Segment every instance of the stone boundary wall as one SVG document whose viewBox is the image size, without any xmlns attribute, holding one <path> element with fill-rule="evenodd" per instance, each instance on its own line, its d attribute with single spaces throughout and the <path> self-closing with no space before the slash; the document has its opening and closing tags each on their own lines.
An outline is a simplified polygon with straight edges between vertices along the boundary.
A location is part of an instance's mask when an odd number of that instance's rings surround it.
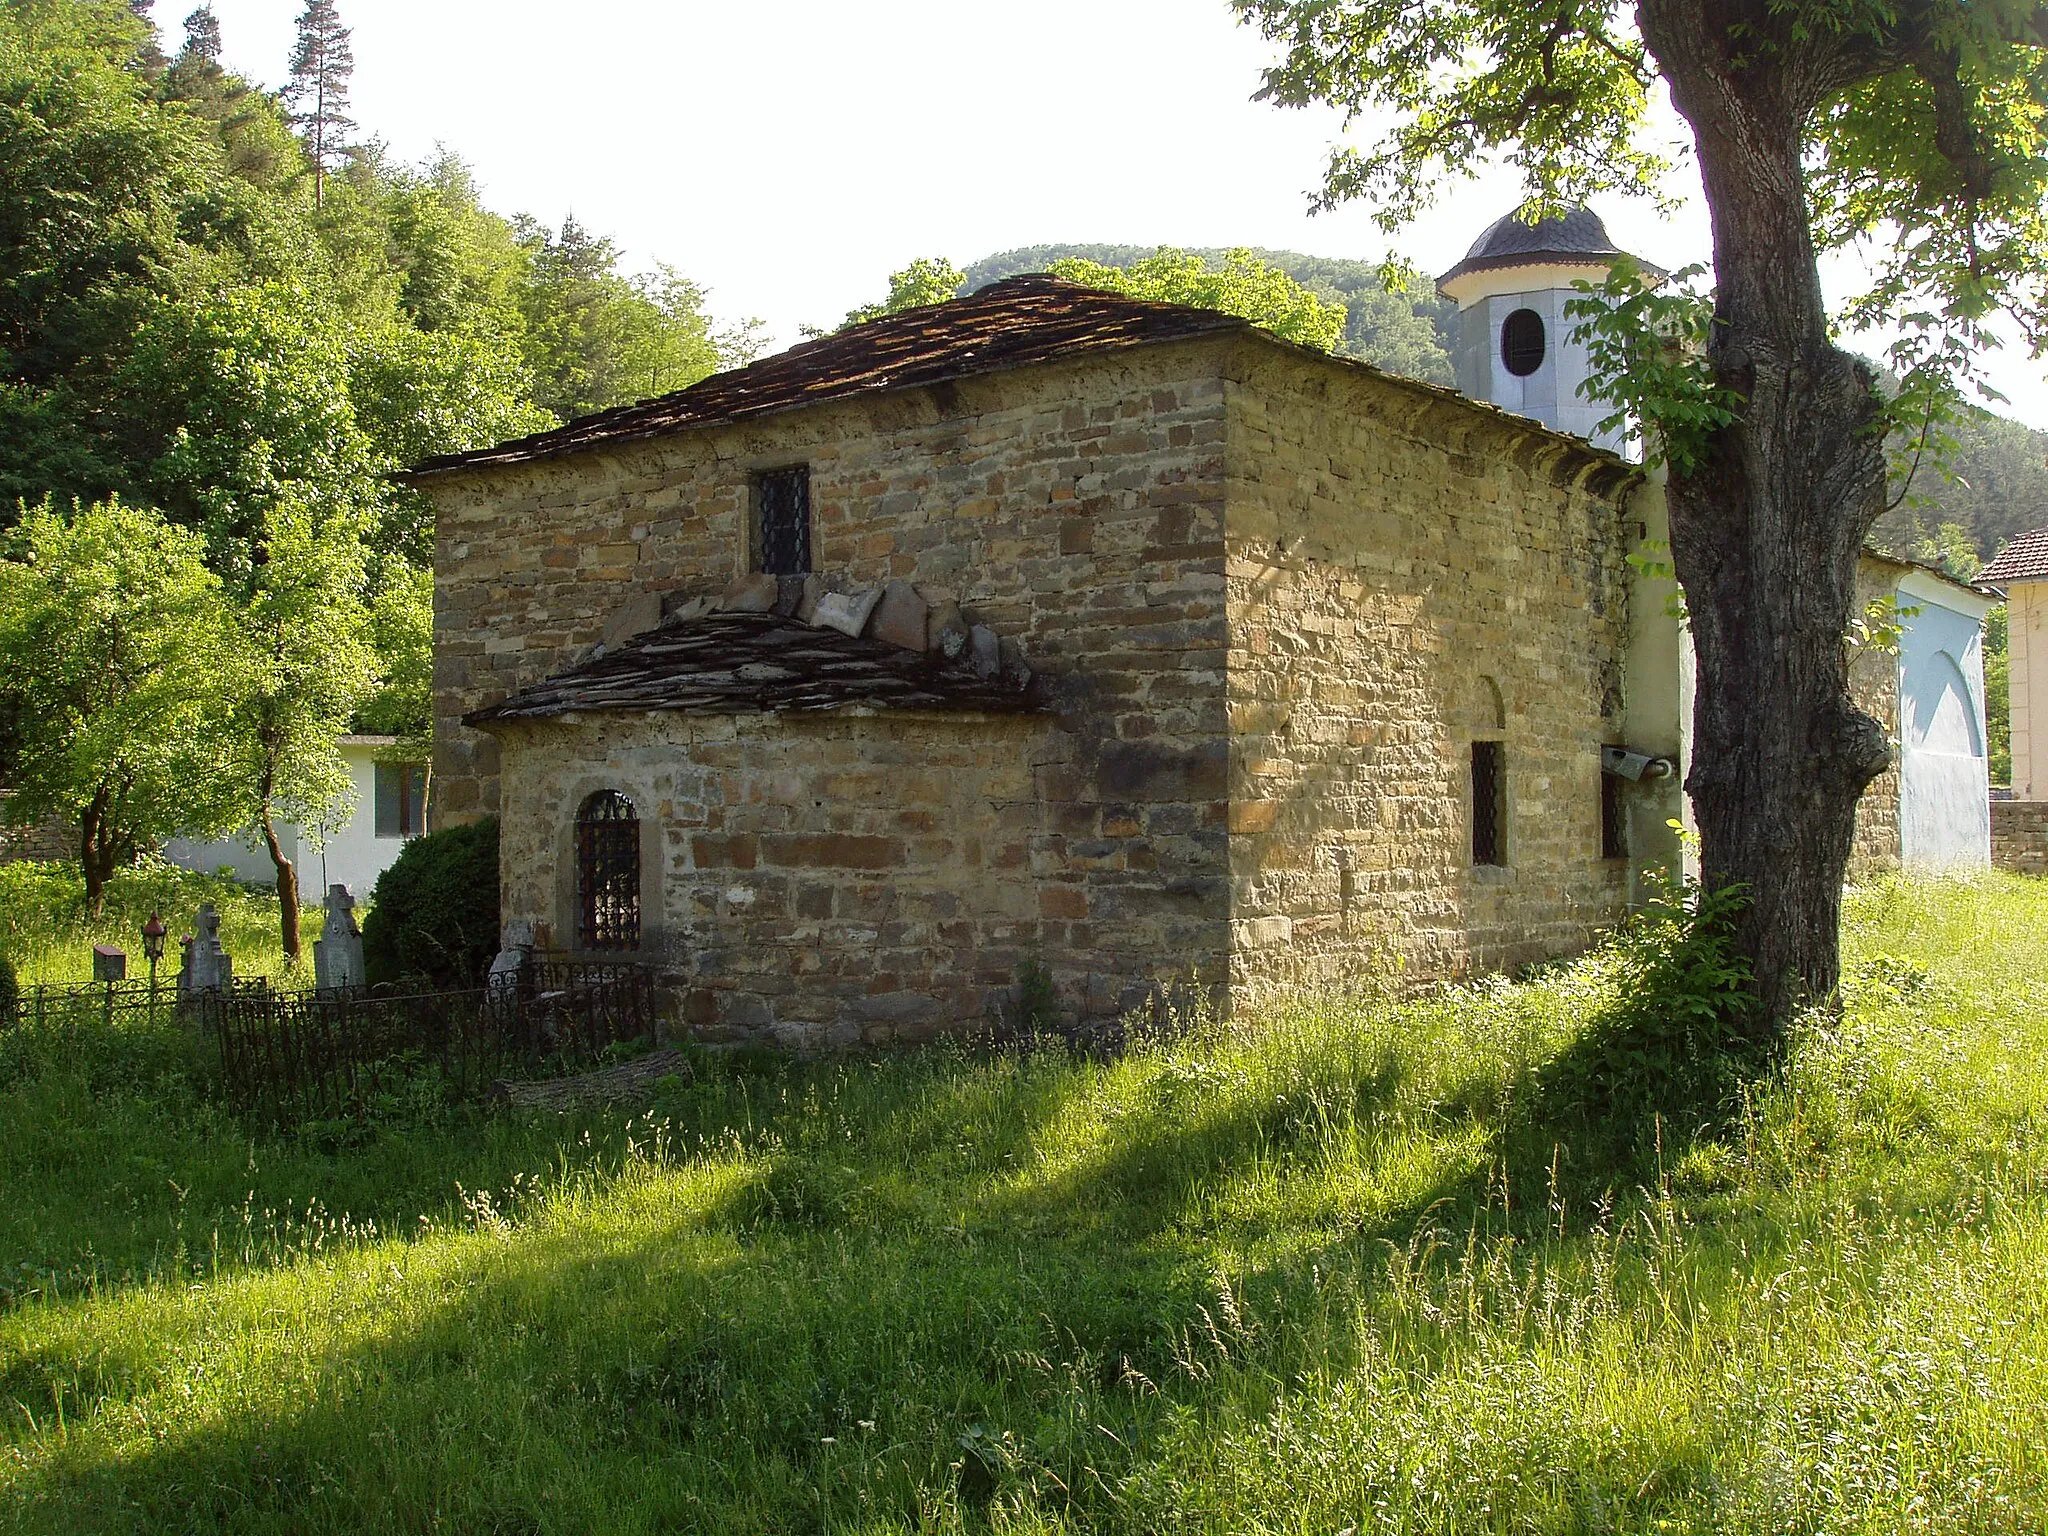
<svg viewBox="0 0 2048 1536">
<path fill-rule="evenodd" d="M 1893 651 L 1867 647 L 1852 651 L 1848 668 L 1849 690 L 1856 704 L 1881 725 L 1890 746 L 1890 764 L 1865 790 L 1857 806 L 1849 870 L 1851 880 L 1901 868 L 1901 822 L 1899 658 Z M 1896 596 L 1900 569 L 1883 561 L 1859 560 L 1856 600 L 1859 615 L 1881 597 Z"/>
<path fill-rule="evenodd" d="M 1628 624 L 1625 496 L 1634 478 L 1610 461 L 1512 420 L 1264 349 L 1247 357 L 1230 393 L 1229 607 L 1230 611 L 1232 995 L 1246 1000 L 1287 987 L 1383 976 L 1404 982 L 1508 967 L 1581 949 L 1627 909 L 1628 861 L 1602 857 L 1601 745 L 1620 740 Z M 1502 742 L 1508 783 L 1505 864 L 1475 868 L 1472 857 L 1472 743 Z"/>
<path fill-rule="evenodd" d="M 12 791 L 0 791 L 0 863 L 27 861 L 63 861 L 78 857 L 78 833 L 76 827 L 53 817 L 37 825 L 24 827 L 5 824 L 6 802 L 12 798 Z"/>
<path fill-rule="evenodd" d="M 2048 876 L 2048 801 L 1995 800 L 1991 803 L 1992 863 L 1995 868 L 2039 876 Z"/>
</svg>

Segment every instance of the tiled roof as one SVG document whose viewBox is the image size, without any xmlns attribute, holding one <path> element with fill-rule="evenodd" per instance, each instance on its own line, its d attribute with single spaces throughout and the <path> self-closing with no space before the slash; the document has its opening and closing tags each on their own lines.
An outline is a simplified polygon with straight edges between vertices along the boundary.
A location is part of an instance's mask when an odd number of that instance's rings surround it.
<svg viewBox="0 0 2048 1536">
<path fill-rule="evenodd" d="M 514 464 L 864 393 L 920 386 L 1059 358 L 1074 353 L 1135 346 L 1200 335 L 1250 329 L 1248 321 L 1213 310 L 1133 299 L 1035 273 L 993 283 L 964 298 L 880 318 L 711 377 L 674 394 L 580 418 L 556 429 L 481 450 L 425 460 L 409 474 L 424 477 L 466 468 Z"/>
<path fill-rule="evenodd" d="M 1613 242 L 1599 217 L 1585 207 L 1569 207 L 1561 214 L 1526 223 L 1519 208 L 1490 225 L 1471 246 L 1464 259 L 1439 279 L 1439 288 L 1470 272 L 1549 264 L 1606 264 L 1608 258 L 1624 254 Z M 1638 262 L 1652 277 L 1662 277 L 1661 269 Z"/>
<path fill-rule="evenodd" d="M 1026 713 L 1037 707 L 1028 693 L 997 678 L 984 680 L 966 663 L 942 664 L 929 654 L 767 613 L 721 613 L 647 632 L 601 655 L 463 717 L 466 725 L 548 717 L 574 712 L 672 712 L 706 714 L 829 710 L 853 706 L 932 711 Z"/>
<path fill-rule="evenodd" d="M 2001 588 L 2012 581 L 2048 580 L 2048 526 L 2019 535 L 2006 546 L 1993 560 L 1978 573 L 1976 582 Z"/>
</svg>

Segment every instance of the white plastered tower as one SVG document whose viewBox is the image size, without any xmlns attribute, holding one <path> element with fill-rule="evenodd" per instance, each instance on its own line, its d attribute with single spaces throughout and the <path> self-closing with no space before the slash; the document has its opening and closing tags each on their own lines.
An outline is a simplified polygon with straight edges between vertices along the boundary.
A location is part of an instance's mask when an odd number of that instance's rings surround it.
<svg viewBox="0 0 2048 1536">
<path fill-rule="evenodd" d="M 1575 282 L 1601 283 L 1622 251 L 1613 244 L 1599 218 L 1588 209 L 1573 207 L 1560 216 L 1524 223 L 1518 210 L 1493 223 L 1475 242 L 1464 259 L 1438 281 L 1439 292 L 1459 305 L 1456 375 L 1460 391 L 1620 453 L 1629 447 L 1625 429 L 1599 430 L 1613 408 L 1602 400 L 1583 398 L 1578 389 L 1590 374 L 1587 349 L 1570 338 L 1579 322 L 1565 315 L 1565 306 L 1578 295 Z M 1644 271 L 1657 278 L 1659 270 L 1638 262 Z"/>
</svg>

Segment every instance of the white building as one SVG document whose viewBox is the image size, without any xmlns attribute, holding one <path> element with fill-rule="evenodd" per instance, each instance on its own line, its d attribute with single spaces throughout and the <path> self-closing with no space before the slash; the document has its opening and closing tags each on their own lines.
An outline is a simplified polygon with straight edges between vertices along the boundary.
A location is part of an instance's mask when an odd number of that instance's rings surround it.
<svg viewBox="0 0 2048 1536">
<path fill-rule="evenodd" d="M 297 868 L 301 890 L 316 900 L 329 884 L 346 884 L 359 899 L 367 898 L 380 874 L 394 862 L 406 841 L 424 831 L 425 765 L 379 762 L 378 753 L 397 744 L 391 736 L 342 736 L 337 743 L 351 778 L 352 796 L 348 818 L 320 839 L 289 822 L 277 825 L 281 849 Z M 173 839 L 164 846 L 164 857 L 183 867 L 210 874 L 225 868 L 247 883 L 273 884 L 276 873 L 258 832 L 253 829 L 244 834 L 212 840 Z"/>
</svg>

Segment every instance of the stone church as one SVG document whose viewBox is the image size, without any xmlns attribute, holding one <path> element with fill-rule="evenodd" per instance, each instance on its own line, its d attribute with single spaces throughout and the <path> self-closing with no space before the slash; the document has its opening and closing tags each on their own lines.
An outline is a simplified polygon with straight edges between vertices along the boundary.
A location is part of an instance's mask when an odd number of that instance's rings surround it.
<svg viewBox="0 0 2048 1536">
<path fill-rule="evenodd" d="M 815 1045 L 916 1039 L 972 1025 L 1008 1006 L 1027 967 L 1043 968 L 1070 1015 L 1114 1015 L 1183 985 L 1237 1007 L 1297 984 L 1455 976 L 1573 952 L 1625 913 L 1645 871 L 1672 864 L 1690 688 L 1669 587 L 1627 558 L 1663 535 L 1659 487 L 1572 414 L 1582 362 L 1559 319 L 1560 293 L 1615 254 L 1596 218 L 1501 223 L 1444 282 L 1467 316 L 1460 394 L 1286 343 L 1236 318 L 1028 276 L 846 330 L 663 397 L 413 471 L 437 506 L 435 819 L 501 818 L 503 912 L 555 949 L 637 952 L 666 968 L 697 1035 Z"/>
</svg>

